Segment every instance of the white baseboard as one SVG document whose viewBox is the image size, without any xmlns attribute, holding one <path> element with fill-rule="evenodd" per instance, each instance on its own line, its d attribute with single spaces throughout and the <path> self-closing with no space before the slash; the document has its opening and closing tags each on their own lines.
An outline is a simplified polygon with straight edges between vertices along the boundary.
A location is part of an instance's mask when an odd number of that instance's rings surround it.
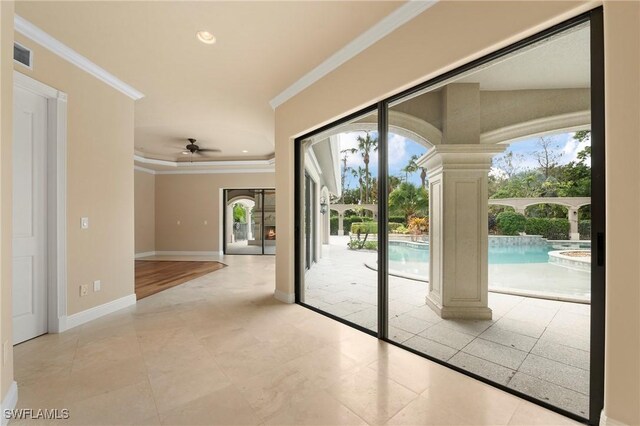
<svg viewBox="0 0 640 426">
<path fill-rule="evenodd" d="M 281 302 L 291 304 L 295 302 L 295 294 L 293 293 L 287 293 L 280 290 L 276 289 L 274 293 L 274 297 Z"/>
<path fill-rule="evenodd" d="M 616 420 L 609 417 L 605 414 L 604 410 L 602 410 L 599 425 L 602 426 L 628 426 L 624 423 Z"/>
<path fill-rule="evenodd" d="M 8 424 L 9 419 L 6 418 L 5 414 L 5 410 L 12 410 L 16 407 L 18 399 L 18 389 L 16 381 L 13 381 L 10 386 L 8 391 L 1 404 L 1 425 L 4 426 Z"/>
<path fill-rule="evenodd" d="M 132 294 L 106 303 L 86 310 L 66 317 L 65 330 L 68 330 L 91 321 L 125 308 L 136 304 L 136 294 Z"/>
<path fill-rule="evenodd" d="M 156 255 L 156 251 L 148 251 L 150 252 L 146 252 L 136 253 L 135 256 L 136 259 L 144 257 L 152 256 Z"/>
<path fill-rule="evenodd" d="M 208 256 L 217 255 L 220 253 L 216 251 L 155 251 L 155 255 L 160 256 Z"/>
</svg>

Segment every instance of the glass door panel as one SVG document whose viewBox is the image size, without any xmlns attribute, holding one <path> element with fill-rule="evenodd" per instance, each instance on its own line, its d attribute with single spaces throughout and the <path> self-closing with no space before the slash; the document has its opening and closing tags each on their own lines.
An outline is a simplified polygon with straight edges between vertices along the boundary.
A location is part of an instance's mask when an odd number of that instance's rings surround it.
<svg viewBox="0 0 640 426">
<path fill-rule="evenodd" d="M 302 279 L 300 302 L 370 331 L 377 331 L 378 306 L 378 282 L 376 269 L 377 255 L 377 210 L 378 148 L 377 113 L 372 113 L 338 125 L 301 142 L 301 192 L 302 238 L 303 258 L 305 267 Z"/>
</svg>

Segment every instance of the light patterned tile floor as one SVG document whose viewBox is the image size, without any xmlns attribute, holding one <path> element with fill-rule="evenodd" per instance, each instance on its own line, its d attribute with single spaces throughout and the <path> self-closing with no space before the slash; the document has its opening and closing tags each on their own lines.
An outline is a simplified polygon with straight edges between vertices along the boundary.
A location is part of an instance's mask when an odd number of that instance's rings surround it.
<svg viewBox="0 0 640 426">
<path fill-rule="evenodd" d="M 428 283 L 389 276 L 389 317 L 390 339 L 401 344 L 457 366 L 501 384 L 526 393 L 584 417 L 588 417 L 589 373 L 589 348 L 590 312 L 589 305 L 523 297 L 489 292 L 489 304 L 493 312 L 493 320 L 486 321 L 442 320 L 425 303 Z M 305 303 L 375 331 L 377 326 L 377 272 L 365 266 L 375 264 L 376 252 L 348 250 L 346 246 L 347 237 L 333 237 L 332 244 L 323 248 L 323 257 L 305 274 Z M 555 265 L 549 265 L 552 275 Z M 523 279 L 521 274 L 513 279 Z"/>
<path fill-rule="evenodd" d="M 15 375 L 19 388 L 18 408 L 69 408 L 71 418 L 54 424 L 106 425 L 136 424 L 194 425 L 265 424 L 288 425 L 390 424 L 399 425 L 434 424 L 575 424 L 566 418 L 365 334 L 300 306 L 283 304 L 273 299 L 275 258 L 271 257 L 236 256 L 223 259 L 229 267 L 141 300 L 135 307 L 123 310 L 61 334 L 44 335 L 15 347 Z M 523 387 L 532 386 L 531 380 L 524 376 L 519 382 Z M 40 419 L 33 424 L 48 424 Z M 27 424 L 21 420 L 10 424 Z"/>
</svg>

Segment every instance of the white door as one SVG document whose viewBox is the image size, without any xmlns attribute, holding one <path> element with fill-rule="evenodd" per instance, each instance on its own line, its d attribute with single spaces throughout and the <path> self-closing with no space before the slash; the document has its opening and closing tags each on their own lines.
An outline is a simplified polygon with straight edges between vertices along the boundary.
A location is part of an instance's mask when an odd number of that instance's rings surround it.
<svg viewBox="0 0 640 426">
<path fill-rule="evenodd" d="M 47 261 L 46 190 L 47 186 L 46 157 L 47 99 L 20 88 L 14 87 L 14 106 L 13 181 L 13 338 L 14 344 L 33 338 L 47 332 Z"/>
</svg>

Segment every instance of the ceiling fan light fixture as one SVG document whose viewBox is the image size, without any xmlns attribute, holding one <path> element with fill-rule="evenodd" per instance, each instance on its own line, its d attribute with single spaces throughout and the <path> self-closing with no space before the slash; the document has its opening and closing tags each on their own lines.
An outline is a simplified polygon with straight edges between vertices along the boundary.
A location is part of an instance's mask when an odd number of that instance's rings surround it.
<svg viewBox="0 0 640 426">
<path fill-rule="evenodd" d="M 185 155 L 189 155 L 190 153 L 190 151 L 182 151 L 182 154 Z"/>
<path fill-rule="evenodd" d="M 206 44 L 213 44 L 217 41 L 216 40 L 215 36 L 210 32 L 205 30 L 199 30 L 201 31 L 197 31 L 196 35 L 198 40 Z"/>
</svg>

